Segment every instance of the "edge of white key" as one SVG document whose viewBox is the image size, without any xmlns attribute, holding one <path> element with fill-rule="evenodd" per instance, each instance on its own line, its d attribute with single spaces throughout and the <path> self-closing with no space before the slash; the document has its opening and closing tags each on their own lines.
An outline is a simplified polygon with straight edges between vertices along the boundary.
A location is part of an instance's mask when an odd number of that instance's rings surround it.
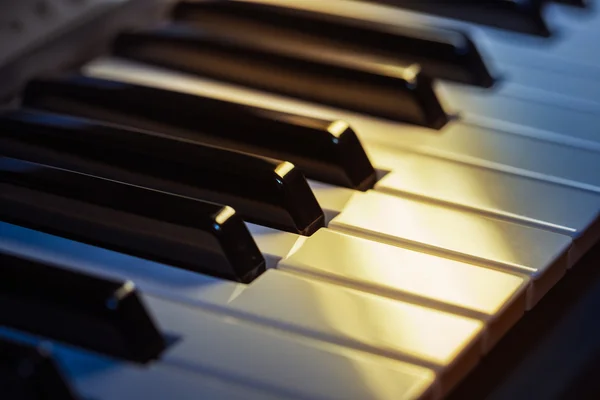
<svg viewBox="0 0 600 400">
<path fill-rule="evenodd" d="M 271 269 L 260 276 L 243 292 L 229 304 L 234 316 L 312 339 L 341 346 L 398 361 L 410 363 L 434 370 L 439 375 L 442 391 L 446 393 L 474 368 L 482 356 L 482 344 L 484 325 L 482 321 L 444 312 L 439 310 L 375 295 L 277 270 Z M 443 335 L 444 340 L 440 341 L 439 335 Z"/>
<path fill-rule="evenodd" d="M 301 247 L 279 263 L 277 269 L 325 281 L 396 300 L 408 302 L 484 321 L 487 325 L 482 349 L 486 354 L 520 318 L 525 312 L 529 278 L 525 276 L 491 269 L 372 241 L 327 229 L 321 229 L 305 241 Z M 335 255 L 328 249 L 335 249 Z"/>
<path fill-rule="evenodd" d="M 466 212 L 376 192 L 356 193 L 342 212 L 328 225 L 331 229 L 396 246 L 415 250 L 465 262 L 529 276 L 533 280 L 528 295 L 528 309 L 532 308 L 543 296 L 567 271 L 569 251 L 572 243 L 571 238 L 551 232 L 486 217 Z M 552 249 L 544 248 L 544 257 L 538 259 L 539 265 L 523 265 L 520 261 L 514 262 L 506 260 L 490 260 L 488 256 L 467 254 L 464 250 L 439 247 L 444 244 L 426 243 L 430 239 L 403 237 L 403 232 L 381 232 L 392 228 L 390 224 L 394 219 L 392 214 L 383 218 L 382 210 L 393 203 L 396 210 L 401 210 L 403 219 L 396 222 L 402 226 L 409 222 L 429 231 L 418 233 L 435 241 L 439 235 L 448 235 L 448 227 L 443 225 L 449 222 L 477 222 L 476 227 L 489 226 L 486 232 L 491 237 L 478 239 L 496 242 L 497 238 L 492 237 L 498 234 L 497 228 L 519 229 L 527 235 L 533 234 L 552 241 Z M 431 213 L 443 214 L 449 221 L 434 221 Z M 512 254 L 511 250 L 499 249 L 500 253 Z M 445 231 L 437 231 L 436 224 L 443 227 Z M 548 250 L 554 252 L 545 256 Z M 356 221 L 360 221 L 360 226 L 356 226 Z M 559 248 L 553 247 L 561 242 Z"/>
</svg>

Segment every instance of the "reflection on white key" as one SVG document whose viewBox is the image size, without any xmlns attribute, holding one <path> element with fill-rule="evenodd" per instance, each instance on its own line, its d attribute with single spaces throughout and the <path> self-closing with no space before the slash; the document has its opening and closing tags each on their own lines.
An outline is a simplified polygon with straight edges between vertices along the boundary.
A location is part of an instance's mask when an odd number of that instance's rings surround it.
<svg viewBox="0 0 600 400">
<path fill-rule="evenodd" d="M 58 343 L 53 345 L 53 353 L 67 379 L 72 383 L 77 393 L 87 399 L 102 399 L 121 400 L 144 399 L 168 399 L 187 400 L 210 399 L 245 400 L 281 400 L 281 396 L 253 386 L 249 384 L 245 385 L 207 372 L 192 372 L 167 366 L 161 363 L 144 366 L 140 366 L 116 361 L 78 349 L 72 349 Z"/>
<path fill-rule="evenodd" d="M 177 302 L 182 309 L 187 309 L 185 305 L 209 311 L 216 314 L 233 315 L 238 311 L 235 299 L 248 290 L 254 293 L 264 287 L 265 283 L 257 287 L 221 280 L 118 253 L 8 224 L 0 223 L 0 248 L 9 249 L 13 252 L 22 252 L 33 258 L 42 258 L 67 267 L 102 276 L 133 280 L 142 292 Z M 297 235 L 271 230 L 263 230 L 256 226 L 250 225 L 250 230 L 260 231 L 263 235 L 258 234 L 257 243 L 273 255 L 281 258 L 294 248 Z M 178 365 L 185 360 L 185 365 L 198 368 L 196 361 L 188 359 L 197 356 L 199 350 L 179 346 L 171 354 Z M 164 325 L 166 331 L 173 332 L 174 324 L 191 317 L 184 317 L 174 310 L 158 314 L 176 319 Z M 244 320 L 256 320 L 262 311 L 258 310 L 247 310 Z M 279 296 L 274 302 L 268 297 L 264 298 L 274 304 L 288 305 L 286 301 Z M 396 390 L 396 386 L 379 389 L 384 393 Z M 368 370 L 377 371 L 375 367 L 369 365 Z M 277 249 L 278 245 L 285 244 L 284 248 Z M 224 333 L 214 333 L 216 338 Z M 279 289 L 286 290 L 284 286 L 278 285 Z M 200 335 L 197 340 L 203 340 L 204 336 Z M 160 317 L 159 322 L 164 321 L 164 317 Z M 278 334 L 285 335 L 284 331 Z M 303 354 L 308 350 L 302 350 Z"/>
<path fill-rule="evenodd" d="M 534 180 L 488 169 L 394 149 L 381 145 L 369 145 L 369 157 L 377 168 L 393 171 L 376 183 L 376 190 L 398 195 L 407 196 L 470 210 L 503 219 L 564 234 L 573 238 L 574 245 L 570 252 L 570 266 L 574 265 L 600 238 L 600 194 L 585 191 L 538 180 Z"/>
<path fill-rule="evenodd" d="M 277 392 L 286 399 L 293 394 L 305 399 L 347 399 L 359 394 L 361 398 L 393 399 L 402 398 L 417 398 L 428 390 L 435 376 L 431 370 L 317 341 L 306 340 L 301 337 L 232 318 L 225 304 L 247 286 L 191 273 L 178 276 L 179 269 L 166 267 L 162 271 L 148 261 L 126 256 L 29 230 L 10 229 L 10 225 L 1 223 L 0 246 L 13 252 L 26 254 L 33 259 L 41 258 L 62 266 L 106 277 L 136 276 L 135 282 L 144 294 L 144 299 L 161 330 L 177 339 L 162 355 L 161 362 L 189 372 L 210 373 L 227 379 L 254 385 Z M 109 272 L 100 270 L 103 265 Z M 96 269 L 88 264 L 98 264 Z M 144 275 L 143 268 L 149 268 Z"/>
<path fill-rule="evenodd" d="M 485 351 L 489 350 L 525 312 L 525 294 L 529 282 L 528 278 L 388 245 L 340 233 L 327 229 L 321 229 L 307 240 L 296 252 L 279 263 L 278 269 L 316 278 L 394 299 L 403 300 L 486 321 Z"/>
<path fill-rule="evenodd" d="M 259 399 L 347 399 L 355 397 L 391 400 L 400 398 L 415 399 L 433 399 L 440 391 L 435 382 L 435 374 L 428 369 L 343 348 L 288 335 L 252 324 L 247 324 L 227 317 L 148 296 L 141 297 L 159 326 L 160 330 L 175 339 L 162 354 L 160 359 L 148 365 L 139 366 L 105 357 L 63 344 L 50 341 L 56 357 L 81 394 L 102 394 L 89 398 L 108 399 L 230 399 L 229 394 L 235 399 L 255 398 Z M 39 344 L 40 338 L 0 327 L 0 336 L 26 343 Z M 240 390 L 248 390 L 249 397 L 240 397 Z M 213 397 L 212 394 L 222 394 L 226 397 Z M 130 376 L 131 382 L 122 379 Z M 173 388 L 178 383 L 183 386 Z"/>
<path fill-rule="evenodd" d="M 470 213 L 371 191 L 367 193 L 356 193 L 340 214 L 331 221 L 329 228 L 394 245 L 413 249 L 450 258 L 528 275 L 533 280 L 527 306 L 532 307 L 564 274 L 568 265 L 568 252 L 571 246 L 571 240 L 568 236 L 477 215 Z"/>
<path fill-rule="evenodd" d="M 581 104 L 582 100 L 574 99 L 564 96 L 557 96 L 538 90 L 513 84 L 508 84 L 500 92 L 451 83 L 438 83 L 437 88 L 437 93 L 446 110 L 460 114 L 462 121 L 489 129 L 495 129 L 558 143 L 596 151 L 600 152 L 600 137 L 597 132 L 597 127 L 600 123 L 600 102 L 593 107 L 588 104 Z M 524 97 L 519 93 L 524 92 L 535 99 L 524 99 L 506 96 L 511 92 L 516 96 Z M 582 112 L 582 108 L 587 106 L 588 112 Z M 536 98 L 540 98 L 548 104 L 543 104 Z M 562 94 L 558 89 L 553 89 Z M 600 100 L 600 95 L 595 96 Z"/>
<path fill-rule="evenodd" d="M 600 193 L 600 174 L 595 173 L 600 169 L 600 158 L 597 152 L 566 146 L 562 144 L 544 141 L 520 135 L 473 126 L 457 122 L 450 124 L 440 131 L 436 131 L 404 124 L 393 123 L 364 117 L 348 119 L 368 150 L 372 143 L 453 160 L 515 174 L 548 181 Z"/>
<path fill-rule="evenodd" d="M 154 298 L 144 298 L 157 318 L 157 323 L 166 331 L 181 337 L 162 357 L 162 361 L 172 366 L 192 371 L 201 371 L 205 368 L 244 382 L 251 382 L 255 385 L 279 392 L 283 398 L 297 396 L 304 399 L 327 399 L 372 398 L 379 399 L 418 398 L 431 387 L 434 377 L 431 370 L 402 362 L 391 360 L 320 341 L 314 340 L 234 318 L 205 312 L 199 309 Z M 269 287 L 262 286 L 265 291 L 252 291 L 274 306 L 282 302 L 282 298 L 269 296 Z M 255 309 L 250 313 L 257 314 L 262 310 Z"/>
<path fill-rule="evenodd" d="M 244 400 L 248 399 L 259 400 L 272 400 L 281 399 L 281 396 L 252 386 L 251 382 L 244 384 L 228 379 L 214 371 L 192 372 L 177 368 L 170 367 L 159 361 L 146 365 L 142 365 L 118 360 L 56 342 L 51 342 L 52 357 L 59 367 L 62 374 L 71 386 L 78 398 L 122 400 L 141 399 L 164 399 L 168 398 L 180 400 L 213 399 Z M 0 328 L 0 337 L 17 342 L 36 346 L 40 344 L 40 338 L 5 328 Z M 46 346 L 49 341 L 44 341 Z"/>
<path fill-rule="evenodd" d="M 497 94 L 509 97 L 527 100 L 533 100 L 537 103 L 560 105 L 560 109 L 566 109 L 581 112 L 577 115 L 583 116 L 583 122 L 595 116 L 586 113 L 597 113 L 600 108 L 600 84 L 597 80 L 568 73 L 544 70 L 540 68 L 529 68 L 517 65 L 506 65 L 502 64 L 503 79 L 496 84 L 500 87 L 490 90 L 478 90 L 474 87 L 461 86 L 456 88 L 467 92 L 476 93 L 480 96 L 493 97 Z M 566 134 L 579 134 L 572 127 L 562 132 Z M 503 109 L 497 109 L 496 111 L 504 113 Z M 464 112 L 472 111 L 463 107 Z M 448 81 L 444 85 L 453 86 Z M 457 89 L 456 93 L 460 93 Z"/>
<path fill-rule="evenodd" d="M 276 270 L 268 270 L 229 304 L 233 309 L 262 323 L 269 324 L 307 336 L 394 359 L 411 362 L 436 370 L 439 374 L 442 391 L 448 391 L 478 362 L 482 349 L 481 337 L 484 326 L 483 322 L 399 301 L 389 299 L 327 283 L 304 278 Z"/>
</svg>

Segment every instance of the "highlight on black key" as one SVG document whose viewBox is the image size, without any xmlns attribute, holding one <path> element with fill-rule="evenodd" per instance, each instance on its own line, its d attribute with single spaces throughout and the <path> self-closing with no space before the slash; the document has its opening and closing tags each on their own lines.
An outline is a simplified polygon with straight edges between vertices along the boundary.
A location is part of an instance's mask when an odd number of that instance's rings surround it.
<svg viewBox="0 0 600 400">
<path fill-rule="evenodd" d="M 244 222 L 231 207 L 188 198 L 43 164 L 39 162 L 7 157 L 6 153 L 16 153 L 19 149 L 4 142 L 0 152 L 5 154 L 0 159 L 0 220 L 44 232 L 192 271 L 238 282 L 248 283 L 265 271 L 265 261 Z M 25 159 L 35 159 L 40 157 L 31 152 L 28 157 L 22 154 Z"/>
<path fill-rule="evenodd" d="M 173 24 L 159 29 L 121 33 L 113 43 L 113 54 L 120 57 L 257 89 L 293 97 L 388 119 L 412 123 L 438 129 L 448 123 L 448 117 L 442 107 L 432 87 L 432 79 L 424 74 L 418 64 L 392 66 L 356 57 L 345 57 L 335 53 L 326 53 L 298 47 L 286 47 L 251 36 L 202 28 L 195 28 L 185 24 Z"/>
<path fill-rule="evenodd" d="M 103 79 L 70 74 L 36 79 L 28 83 L 23 93 L 22 104 L 26 107 L 78 116 L 120 125 L 133 127 L 229 149 L 289 161 L 301 170 L 307 178 L 330 184 L 361 190 L 371 189 L 376 181 L 376 173 L 356 134 L 348 124 L 340 120 L 325 120 L 308 116 L 292 114 L 235 103 L 202 96 Z"/>
</svg>

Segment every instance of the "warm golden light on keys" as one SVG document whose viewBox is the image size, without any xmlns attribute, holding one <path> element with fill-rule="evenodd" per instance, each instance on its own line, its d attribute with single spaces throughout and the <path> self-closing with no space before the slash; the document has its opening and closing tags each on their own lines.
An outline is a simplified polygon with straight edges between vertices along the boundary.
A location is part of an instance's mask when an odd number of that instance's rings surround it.
<svg viewBox="0 0 600 400">
<path fill-rule="evenodd" d="M 314 338 L 331 342 L 398 360 L 406 361 L 434 369 L 439 373 L 443 390 L 447 390 L 460 380 L 478 361 L 482 350 L 481 337 L 484 327 L 483 322 L 400 301 L 389 299 L 275 270 L 268 270 L 229 304 L 230 308 L 258 321 Z"/>
<path fill-rule="evenodd" d="M 595 186 L 564 177 L 582 177 L 582 171 L 592 180 L 599 179 L 592 173 L 599 168 L 583 168 L 597 164 L 600 169 L 600 161 L 597 156 L 592 160 L 585 154 L 581 157 L 580 151 L 503 132 L 483 129 L 454 122 L 439 131 L 384 120 L 308 103 L 290 98 L 192 76 L 142 64 L 115 59 L 105 59 L 90 63 L 85 69 L 85 74 L 108 79 L 113 79 L 192 94 L 198 94 L 260 107 L 272 108 L 281 111 L 327 119 L 347 121 L 360 138 L 375 167 L 390 170 L 414 167 L 414 161 L 399 158 L 391 162 L 388 156 L 375 155 L 374 147 L 385 148 L 390 152 L 396 151 L 418 157 L 424 154 L 441 159 L 455 160 L 477 169 L 497 170 L 520 174 L 533 178 L 599 191 Z M 555 262 L 525 271 L 534 281 L 527 306 L 532 307 L 560 278 L 564 272 L 561 259 Z M 488 183 L 483 180 L 472 187 L 468 187 L 466 192 L 454 199 L 458 202 L 468 201 L 465 205 L 491 207 L 494 213 L 503 207 L 502 203 L 496 204 L 494 199 L 486 194 Z M 354 195 L 349 192 L 342 193 L 336 188 L 323 186 L 316 190 L 318 199 L 325 211 L 329 206 L 337 212 L 327 214 L 328 219 L 332 219 Z M 575 220 L 569 212 L 562 221 L 554 222 L 562 227 L 583 227 L 578 216 Z M 499 233 L 487 229 L 485 233 L 485 239 L 477 239 L 491 244 Z M 551 214 L 555 212 L 555 198 L 549 198 L 545 205 Z M 581 246 L 578 242 L 573 249 L 574 260 L 580 253 L 579 248 L 585 249 L 593 240 Z M 418 180 L 417 170 L 411 181 L 419 184 L 414 191 L 422 189 L 426 182 Z M 548 223 L 542 218 L 518 212 L 519 215 Z M 438 196 L 438 188 L 429 186 L 429 195 Z M 430 228 L 440 224 L 434 219 L 419 222 L 431 224 Z M 497 243 L 498 248 L 505 252 L 505 243 Z M 528 203 L 523 211 L 536 204 Z M 400 226 L 411 222 L 399 221 Z M 475 222 L 478 216 L 469 217 Z M 541 250 L 532 254 L 543 254 Z M 447 256 L 447 250 L 440 252 Z M 503 200 L 511 200 L 509 195 Z M 497 249 L 491 253 L 498 255 Z"/>
<path fill-rule="evenodd" d="M 333 219 L 329 226 L 334 229 L 402 247 L 407 247 L 455 259 L 489 266 L 528 275 L 534 280 L 549 279 L 554 283 L 564 274 L 568 264 L 567 256 L 572 241 L 569 237 L 554 233 L 512 223 L 486 218 L 478 215 L 374 192 L 355 194 L 340 215 Z M 531 293 L 529 305 L 535 304 L 548 288 L 544 291 Z"/>
<path fill-rule="evenodd" d="M 376 189 L 392 194 L 421 198 L 428 201 L 447 204 L 504 219 L 568 235 L 574 239 L 576 249 L 572 249 L 571 265 L 597 241 L 600 233 L 593 223 L 598 220 L 600 209 L 600 195 L 548 182 L 522 178 L 514 175 L 391 148 L 381 144 L 369 144 L 367 147 L 370 158 L 376 167 L 392 171 L 376 184 Z"/>
<path fill-rule="evenodd" d="M 280 262 L 278 269 L 296 271 L 309 275 L 313 275 L 375 293 L 394 298 L 408 298 L 418 302 L 435 303 L 435 307 L 461 313 L 468 316 L 484 319 L 492 319 L 513 300 L 519 297 L 528 284 L 527 277 L 502 272 L 377 242 L 340 233 L 327 229 L 322 229 L 311 237 L 289 257 Z"/>
<path fill-rule="evenodd" d="M 525 312 L 525 296 L 529 281 L 526 277 L 485 268 L 339 233 L 328 229 L 322 229 L 311 237 L 290 256 L 279 263 L 276 268 L 387 297 L 407 301 L 485 321 L 487 326 L 484 347 L 487 352 Z"/>
<path fill-rule="evenodd" d="M 430 369 L 381 357 L 284 332 L 197 307 L 191 307 L 157 297 L 146 296 L 144 300 L 154 310 L 161 310 L 159 323 L 166 329 L 179 333 L 186 339 L 177 341 L 169 348 L 160 364 L 171 365 L 178 372 L 210 371 L 221 372 L 258 386 L 274 388 L 279 398 L 328 399 L 359 399 L 394 400 L 399 399 L 418 400 L 432 400 L 440 397 L 434 373 Z M 185 397 L 212 400 L 230 400 L 226 398 L 198 397 L 193 395 Z"/>
</svg>

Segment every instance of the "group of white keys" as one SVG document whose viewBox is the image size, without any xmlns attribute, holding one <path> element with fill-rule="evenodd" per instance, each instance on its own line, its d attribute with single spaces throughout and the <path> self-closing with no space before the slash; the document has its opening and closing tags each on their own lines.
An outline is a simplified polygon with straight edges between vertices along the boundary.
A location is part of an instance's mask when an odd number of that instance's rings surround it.
<svg viewBox="0 0 600 400">
<path fill-rule="evenodd" d="M 471 27 L 476 41 L 505 79 L 496 89 L 488 90 L 441 82 L 438 94 L 447 107 L 460 115 L 440 131 L 387 121 L 128 61 L 107 58 L 93 61 L 82 69 L 87 75 L 229 100 L 294 113 L 345 121 L 356 131 L 381 177 L 373 190 L 361 192 L 316 182 L 309 182 L 327 218 L 327 227 L 309 237 L 248 225 L 270 269 L 248 285 L 221 280 L 8 224 L 0 223 L 0 249 L 97 275 L 133 280 L 162 332 L 174 339 L 160 359 L 148 365 L 129 364 L 54 342 L 54 355 L 79 394 L 93 399 L 288 399 L 427 399 L 444 397 L 502 337 L 598 241 L 600 202 L 600 105 L 600 58 L 589 52 L 600 29 L 594 9 L 580 16 L 560 6 L 551 6 L 548 20 L 564 28 L 565 35 L 553 46 L 539 44 L 533 39 L 486 28 Z M 290 3 L 394 24 L 408 17 L 446 26 L 463 24 L 379 5 L 346 1 L 326 2 L 305 0 Z M 0 334 L 34 342 L 42 340 L 2 328 Z"/>
</svg>

